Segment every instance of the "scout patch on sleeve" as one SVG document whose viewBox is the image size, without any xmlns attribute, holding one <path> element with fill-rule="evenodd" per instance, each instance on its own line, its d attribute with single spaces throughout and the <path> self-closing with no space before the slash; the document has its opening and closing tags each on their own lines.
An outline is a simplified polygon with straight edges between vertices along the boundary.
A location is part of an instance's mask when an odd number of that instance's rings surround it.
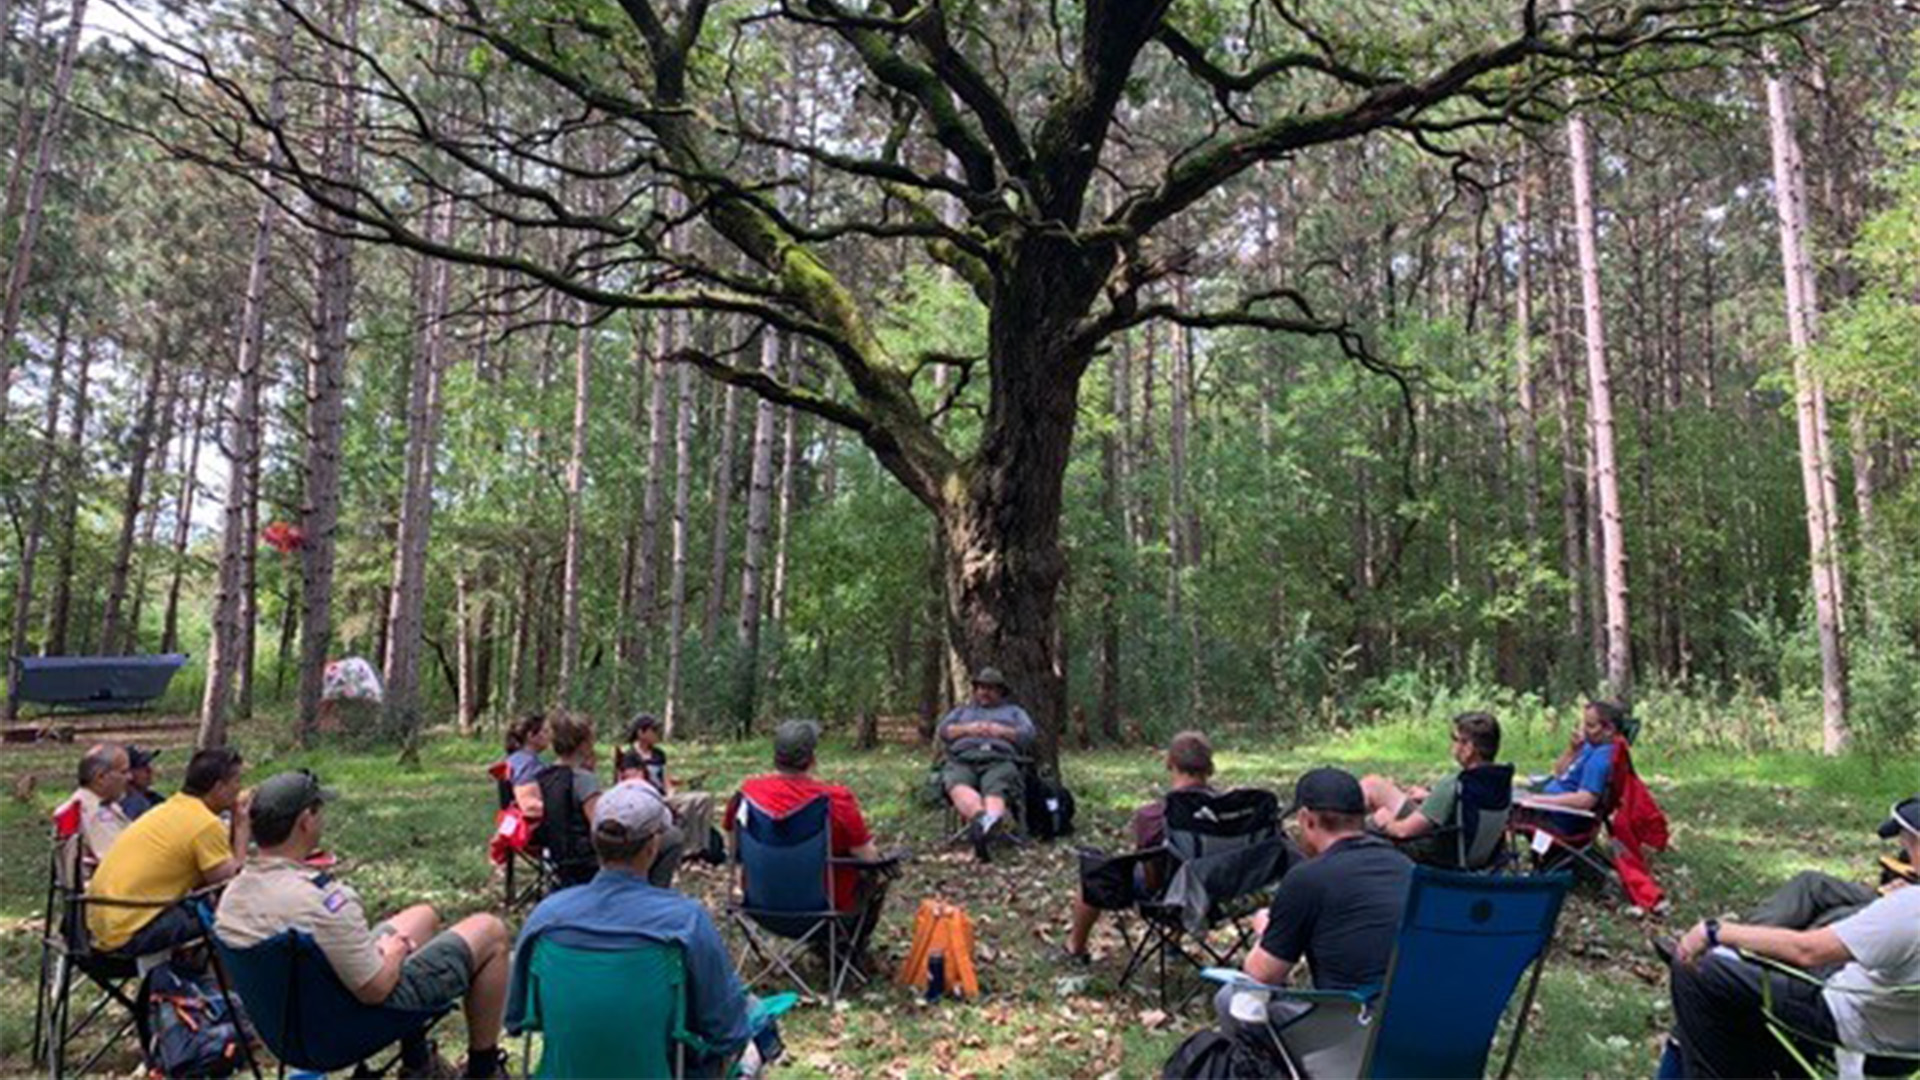
<svg viewBox="0 0 1920 1080">
<path fill-rule="evenodd" d="M 337 913 L 347 904 L 347 896 L 343 890 L 335 890 L 325 895 L 323 899 L 323 905 L 329 913 Z"/>
</svg>

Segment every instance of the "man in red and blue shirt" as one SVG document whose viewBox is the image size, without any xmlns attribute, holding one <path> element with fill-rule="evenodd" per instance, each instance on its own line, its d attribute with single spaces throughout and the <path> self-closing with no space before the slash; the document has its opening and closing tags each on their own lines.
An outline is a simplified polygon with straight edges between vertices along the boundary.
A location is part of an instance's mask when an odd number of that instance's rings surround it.
<svg viewBox="0 0 1920 1080">
<path fill-rule="evenodd" d="M 783 817 L 824 794 L 829 800 L 831 856 L 877 862 L 881 858 L 855 795 L 845 786 L 823 782 L 813 775 L 819 732 L 818 725 L 806 720 L 788 720 L 779 725 L 774 736 L 775 772 L 743 781 L 738 795 L 774 817 Z M 883 902 L 886 882 L 880 875 L 862 875 L 857 868 L 834 866 L 831 870 L 835 909 L 844 913 L 853 914 Z M 726 816 L 727 828 L 732 830 L 735 818 L 731 805 Z"/>
</svg>

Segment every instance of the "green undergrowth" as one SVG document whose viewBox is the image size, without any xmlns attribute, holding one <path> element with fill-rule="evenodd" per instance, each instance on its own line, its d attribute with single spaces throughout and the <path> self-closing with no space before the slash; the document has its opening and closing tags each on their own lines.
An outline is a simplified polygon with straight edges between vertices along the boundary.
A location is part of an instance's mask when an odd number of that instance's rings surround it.
<svg viewBox="0 0 1920 1080">
<path fill-rule="evenodd" d="M 983 1075 L 1100 1077 L 1153 1075 L 1178 1040 L 1201 1023 L 1201 1006 L 1171 1015 L 1145 993 L 1116 988 L 1125 949 L 1115 925 L 1103 923 L 1090 971 L 1073 970 L 1057 960 L 1075 875 L 1072 843 L 1012 850 L 986 868 L 947 843 L 945 817 L 917 801 L 928 755 L 922 748 L 891 747 L 861 753 L 832 739 L 823 749 L 821 773 L 856 790 L 883 845 L 908 845 L 917 856 L 895 888 L 876 944 L 882 957 L 898 960 L 919 898 L 940 895 L 962 903 L 975 919 L 985 999 L 929 1006 L 893 986 L 869 989 L 835 1010 L 804 1006 L 787 1022 L 788 1076 L 851 1077 Z M 1664 977 L 1645 942 L 1703 915 L 1744 908 L 1794 871 L 1809 867 L 1866 878 L 1876 846 L 1870 831 L 1888 805 L 1915 785 L 1910 763 L 1864 753 L 1836 761 L 1799 750 L 1726 751 L 1693 734 L 1650 722 L 1635 758 L 1672 819 L 1675 847 L 1654 864 L 1676 907 L 1667 923 L 1635 921 L 1595 888 L 1579 891 L 1564 914 L 1516 1072 L 1526 1076 L 1612 1076 L 1649 1074 L 1667 1018 Z M 256 778 L 279 768 L 310 766 L 345 795 L 329 817 L 329 843 L 343 858 L 342 872 L 375 912 L 425 900 L 450 916 L 486 908 L 499 894 L 484 854 L 495 795 L 483 767 L 497 756 L 493 741 L 440 735 L 423 743 L 417 766 L 397 765 L 392 750 L 338 747 L 293 752 L 251 727 L 239 733 Z M 70 788 L 74 747 L 7 748 L 0 777 L 15 794 L 0 812 L 0 1073 L 25 1070 L 46 865 L 45 815 Z M 1428 780 L 1445 758 L 1445 709 L 1407 712 L 1296 744 L 1254 730 L 1218 733 L 1222 780 L 1283 787 L 1303 769 L 1325 763 Z M 1163 776 L 1155 749 L 1131 746 L 1070 753 L 1063 769 L 1081 804 L 1079 844 L 1118 846 L 1131 808 L 1158 792 Z M 768 753 L 761 742 L 674 746 L 675 768 L 721 793 L 763 767 Z M 1524 772 L 1545 770 L 1572 717 L 1516 708 L 1510 714 L 1510 756 Z M 726 884 L 720 872 L 699 865 L 683 874 L 683 886 L 718 909 Z M 458 1018 L 441 1028 L 442 1049 L 459 1052 Z M 179 754 L 163 760 L 163 784 L 177 782 Z"/>
</svg>

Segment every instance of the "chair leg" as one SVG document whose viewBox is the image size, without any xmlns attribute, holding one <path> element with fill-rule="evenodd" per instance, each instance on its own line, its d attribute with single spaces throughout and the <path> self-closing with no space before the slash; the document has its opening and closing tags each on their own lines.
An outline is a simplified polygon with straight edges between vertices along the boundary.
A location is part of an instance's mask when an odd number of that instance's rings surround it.
<svg viewBox="0 0 1920 1080">
<path fill-rule="evenodd" d="M 214 974 L 217 988 L 227 1002 L 231 1012 L 235 1002 L 239 1000 L 233 989 L 223 962 L 218 951 L 209 939 L 207 952 L 210 966 Z M 236 1034 L 245 1065 L 254 1080 L 261 1080 L 261 1071 L 252 1046 L 252 1042 L 243 1026 L 238 1021 L 238 1012 L 233 1012 Z"/>
<path fill-rule="evenodd" d="M 65 1073 L 65 1059 L 68 1034 L 67 1024 L 70 1013 L 70 994 L 74 968 L 71 957 L 63 952 L 59 954 L 50 1004 L 47 1056 L 46 1060 L 52 1080 L 61 1080 Z"/>
<path fill-rule="evenodd" d="M 44 1062 L 44 1054 L 47 1048 L 46 1040 L 49 1005 L 49 997 L 52 987 L 54 953 L 43 937 L 43 945 L 36 997 L 36 1010 L 31 1047 L 30 1064 L 37 1067 Z"/>
</svg>

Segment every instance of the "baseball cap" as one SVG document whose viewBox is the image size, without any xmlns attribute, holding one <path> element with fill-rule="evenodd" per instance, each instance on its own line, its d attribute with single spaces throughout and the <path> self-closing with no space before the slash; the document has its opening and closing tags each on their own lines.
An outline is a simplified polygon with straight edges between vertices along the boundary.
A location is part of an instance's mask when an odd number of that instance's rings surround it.
<svg viewBox="0 0 1920 1080">
<path fill-rule="evenodd" d="M 162 751 L 157 748 L 144 748 L 137 745 L 128 745 L 127 750 L 129 761 L 129 768 L 135 769 L 150 766 Z"/>
<path fill-rule="evenodd" d="M 308 808 L 332 801 L 338 796 L 336 790 L 322 786 L 317 777 L 309 770 L 302 769 L 275 774 L 255 787 L 249 811 L 250 820 L 257 829 L 263 822 L 290 821 Z"/>
<path fill-rule="evenodd" d="M 978 670 L 972 677 L 971 684 L 977 686 L 984 685 L 997 687 L 1005 690 L 1010 688 L 1003 674 L 995 667 L 987 666 Z"/>
<path fill-rule="evenodd" d="M 1892 839 L 1898 836 L 1903 830 L 1920 835 L 1920 796 L 1913 796 L 1895 804 L 1891 809 L 1887 820 L 1878 827 L 1877 834 L 1882 839 Z"/>
<path fill-rule="evenodd" d="M 779 766 L 794 769 L 802 769 L 808 766 L 814 759 L 820 732 L 820 726 L 812 720 L 791 719 L 783 722 L 776 728 L 773 739 L 775 763 Z"/>
<path fill-rule="evenodd" d="M 622 840 L 649 837 L 664 830 L 672 818 L 665 804 L 650 785 L 635 779 L 618 784 L 603 792 L 595 802 L 593 814 L 595 832 L 617 833 Z"/>
<path fill-rule="evenodd" d="M 1299 777 L 1295 785 L 1293 801 L 1286 812 L 1289 816 L 1301 809 L 1347 814 L 1365 814 L 1365 800 L 1360 784 L 1352 774 L 1338 768 L 1322 767 L 1311 770 Z"/>
</svg>

